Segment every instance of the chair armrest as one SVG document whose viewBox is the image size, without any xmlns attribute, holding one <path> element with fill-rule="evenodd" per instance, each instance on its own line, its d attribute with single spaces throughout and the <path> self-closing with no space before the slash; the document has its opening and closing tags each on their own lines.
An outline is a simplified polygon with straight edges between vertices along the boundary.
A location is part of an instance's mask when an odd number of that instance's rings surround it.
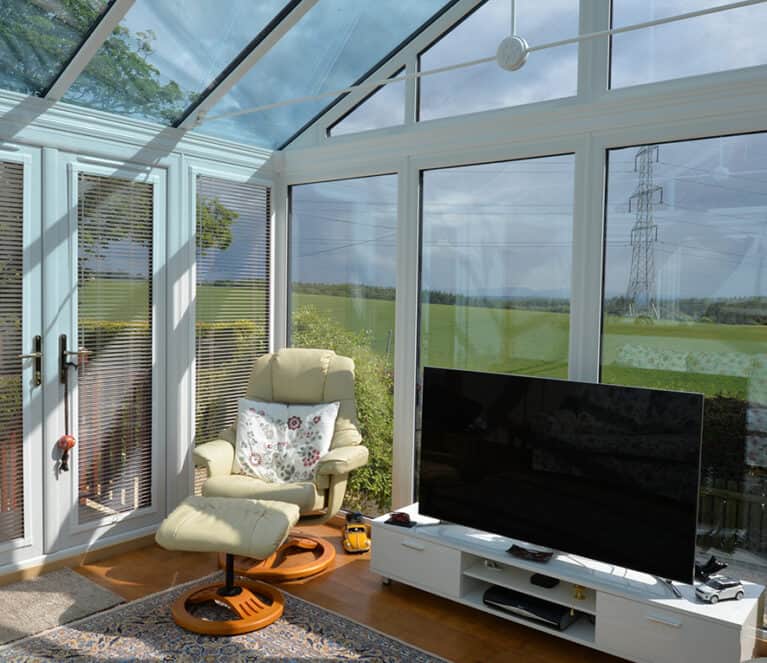
<svg viewBox="0 0 767 663">
<path fill-rule="evenodd" d="M 321 458 L 318 464 L 317 475 L 341 475 L 346 474 L 366 464 L 368 460 L 369 452 L 367 448 L 363 446 L 358 445 L 354 446 L 342 447 L 331 450 Z"/>
<path fill-rule="evenodd" d="M 231 443 L 225 440 L 218 439 L 194 447 L 193 456 L 195 466 L 206 467 L 209 477 L 231 474 L 234 457 L 234 449 Z"/>
</svg>

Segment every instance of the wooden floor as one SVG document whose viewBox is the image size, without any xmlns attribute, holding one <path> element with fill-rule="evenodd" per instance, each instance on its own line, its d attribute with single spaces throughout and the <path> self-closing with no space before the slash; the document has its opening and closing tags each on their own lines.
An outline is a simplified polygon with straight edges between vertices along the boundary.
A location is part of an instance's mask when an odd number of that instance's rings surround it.
<svg viewBox="0 0 767 663">
<path fill-rule="evenodd" d="M 464 663 L 621 663 L 622 660 L 452 602 L 395 582 L 384 587 L 380 577 L 369 570 L 369 555 L 345 555 L 340 548 L 340 530 L 326 526 L 301 528 L 302 532 L 323 536 L 334 542 L 338 549 L 335 568 L 313 579 L 282 584 L 284 590 L 453 661 Z M 151 546 L 78 567 L 76 571 L 130 600 L 209 574 L 217 569 L 215 554 L 169 552 L 157 546 Z"/>
</svg>

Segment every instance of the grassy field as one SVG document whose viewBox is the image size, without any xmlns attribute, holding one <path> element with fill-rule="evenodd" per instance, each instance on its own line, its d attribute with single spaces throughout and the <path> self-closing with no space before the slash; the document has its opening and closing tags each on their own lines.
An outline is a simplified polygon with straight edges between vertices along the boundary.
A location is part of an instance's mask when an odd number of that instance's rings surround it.
<svg viewBox="0 0 767 663">
<path fill-rule="evenodd" d="M 93 279 L 80 288 L 78 296 L 81 317 L 113 321 L 145 320 L 148 297 L 148 283 L 123 279 L 117 280 Z M 265 305 L 265 292 L 260 284 L 248 284 L 241 286 L 227 285 L 223 286 L 211 285 L 198 287 L 196 305 L 197 320 L 203 322 L 216 322 L 224 320 L 262 318 Z"/>
<path fill-rule="evenodd" d="M 422 308 L 422 326 L 425 338 L 421 348 L 423 364 L 503 372 L 523 372 L 527 374 L 562 378 L 567 376 L 567 359 L 569 336 L 569 314 L 513 309 L 499 309 L 431 304 Z M 681 352 L 702 352 L 718 355 L 733 353 L 767 356 L 767 327 L 756 325 L 728 325 L 712 323 L 681 323 L 671 322 L 639 323 L 629 319 L 610 316 L 605 320 L 602 348 L 603 366 L 602 378 L 604 382 L 697 391 L 709 396 L 724 395 L 743 399 L 754 398 L 747 377 L 627 367 L 615 365 L 618 352 L 625 346 L 641 346 Z M 370 329 L 373 333 L 373 343 L 377 351 L 384 353 L 389 332 L 394 329 L 394 303 L 386 300 L 367 300 L 297 293 L 293 298 L 293 307 L 312 305 L 354 330 Z"/>
<path fill-rule="evenodd" d="M 569 316 L 565 313 L 430 304 L 423 307 L 421 321 L 424 338 L 420 349 L 423 364 L 503 372 L 517 372 L 550 377 L 566 377 L 569 334 Z M 657 322 L 649 324 L 609 315 L 605 321 L 602 348 L 603 380 L 607 382 L 700 391 L 709 396 L 722 394 L 744 399 L 753 398 L 749 377 L 637 368 L 615 365 L 618 353 L 627 346 L 642 346 L 678 352 L 697 352 L 720 356 L 733 353 L 767 356 L 767 327 L 758 325 L 727 325 L 708 322 L 696 323 Z M 311 305 L 352 331 L 370 330 L 373 348 L 380 353 L 393 352 L 394 301 L 296 293 L 290 302 L 294 309 Z M 108 281 L 99 279 L 87 283 L 80 291 L 81 316 L 96 320 L 125 321 L 146 319 L 147 284 L 128 281 Z M 245 287 L 209 285 L 197 289 L 197 319 L 201 322 L 261 318 L 265 309 L 259 286 L 250 285 Z"/>
</svg>

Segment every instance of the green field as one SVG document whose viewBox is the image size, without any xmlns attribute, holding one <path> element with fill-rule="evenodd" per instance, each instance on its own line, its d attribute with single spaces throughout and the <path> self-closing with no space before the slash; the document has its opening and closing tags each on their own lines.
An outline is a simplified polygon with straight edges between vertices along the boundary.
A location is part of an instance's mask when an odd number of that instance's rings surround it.
<svg viewBox="0 0 767 663">
<path fill-rule="evenodd" d="M 540 376 L 566 377 L 569 336 L 569 314 L 527 310 L 427 304 L 421 310 L 422 341 L 420 349 L 422 364 L 503 372 L 521 372 Z M 620 354 L 628 348 L 651 348 L 678 354 L 689 353 L 705 354 L 710 359 L 748 355 L 757 363 L 767 358 L 767 326 L 718 324 L 709 322 L 642 322 L 608 315 L 605 321 L 602 346 L 603 382 L 703 391 L 707 396 L 724 395 L 746 400 L 755 398 L 751 376 L 716 368 L 720 374 L 677 367 L 672 370 L 615 364 Z M 349 330 L 370 332 L 372 347 L 380 354 L 393 354 L 394 302 L 389 300 L 297 293 L 290 298 L 293 309 L 311 305 Z M 132 281 L 97 279 L 88 283 L 79 290 L 81 317 L 93 320 L 128 321 L 146 319 L 147 284 Z M 210 285 L 197 287 L 197 321 L 206 323 L 262 318 L 265 302 L 260 285 Z M 757 392 L 756 401 L 764 397 Z"/>
<path fill-rule="evenodd" d="M 569 314 L 524 310 L 427 304 L 421 310 L 424 339 L 421 348 L 422 363 L 431 365 L 503 372 L 523 372 L 527 374 L 566 378 L 569 335 Z M 705 322 L 647 322 L 609 316 L 605 321 L 602 348 L 603 365 L 602 378 L 604 382 L 698 391 L 710 396 L 723 395 L 746 400 L 755 396 L 749 376 L 702 373 L 687 370 L 665 370 L 616 365 L 619 352 L 628 347 L 652 348 L 680 353 L 704 353 L 715 358 L 736 354 L 767 357 L 767 327 L 758 325 L 730 325 Z M 371 329 L 374 348 L 379 352 L 385 352 L 388 335 L 394 328 L 394 305 L 392 301 L 297 293 L 291 298 L 294 308 L 310 305 L 352 330 Z"/>
<path fill-rule="evenodd" d="M 81 316 L 96 320 L 125 321 L 147 319 L 148 284 L 144 281 L 122 280 L 97 278 L 89 281 L 79 289 L 78 297 Z M 227 285 L 202 285 L 197 288 L 196 310 L 197 320 L 201 322 L 218 322 L 224 320 L 262 318 L 266 302 L 266 296 L 262 285 L 249 283 L 241 286 Z"/>
</svg>

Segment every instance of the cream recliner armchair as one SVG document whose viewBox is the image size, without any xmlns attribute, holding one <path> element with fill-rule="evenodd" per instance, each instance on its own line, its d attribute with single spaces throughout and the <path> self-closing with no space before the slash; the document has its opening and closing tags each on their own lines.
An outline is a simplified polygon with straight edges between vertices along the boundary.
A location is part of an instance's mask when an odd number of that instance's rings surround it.
<svg viewBox="0 0 767 663">
<path fill-rule="evenodd" d="M 318 463 L 316 476 L 313 482 L 273 484 L 242 474 L 235 459 L 236 423 L 221 433 L 219 438 L 197 446 L 194 451 L 194 465 L 207 469 L 208 477 L 202 488 L 203 496 L 259 499 L 293 503 L 301 510 L 299 524 L 321 524 L 336 515 L 341 508 L 350 471 L 365 465 L 368 459 L 368 449 L 360 444 L 362 440 L 358 427 L 354 389 L 354 364 L 352 359 L 337 355 L 332 350 L 288 348 L 257 358 L 251 372 L 245 397 L 249 399 L 294 404 L 310 404 L 339 401 L 340 406 L 329 451 Z M 252 577 L 280 579 L 265 572 L 263 563 L 258 573 L 252 566 L 248 575 Z M 305 540 L 291 545 L 306 548 L 310 544 Z M 269 560 L 266 565 L 274 564 L 276 560 Z M 238 571 L 245 572 L 240 564 Z"/>
</svg>

